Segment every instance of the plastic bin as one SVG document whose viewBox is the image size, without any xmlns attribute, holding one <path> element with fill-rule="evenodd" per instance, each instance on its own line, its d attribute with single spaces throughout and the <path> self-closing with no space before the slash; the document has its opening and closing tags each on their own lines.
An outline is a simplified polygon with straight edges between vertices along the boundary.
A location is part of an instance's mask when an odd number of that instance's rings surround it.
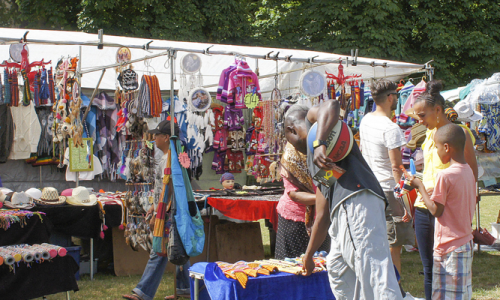
<svg viewBox="0 0 500 300">
<path fill-rule="evenodd" d="M 67 255 L 68 255 L 72 256 L 78 265 L 80 270 L 80 256 L 81 246 L 74 246 L 70 247 L 65 247 L 67 251 Z M 79 269 L 75 274 L 76 281 L 80 279 Z"/>
</svg>

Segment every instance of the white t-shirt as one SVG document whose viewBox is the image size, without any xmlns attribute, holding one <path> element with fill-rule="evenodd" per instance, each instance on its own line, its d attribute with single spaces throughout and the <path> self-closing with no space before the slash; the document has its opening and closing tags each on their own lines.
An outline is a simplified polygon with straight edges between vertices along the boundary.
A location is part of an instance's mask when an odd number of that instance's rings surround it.
<svg viewBox="0 0 500 300">
<path fill-rule="evenodd" d="M 360 126 L 360 144 L 362 155 L 374 173 L 384 191 L 392 191 L 396 183 L 393 177 L 391 162 L 389 156 L 389 151 L 407 144 L 402 131 L 397 124 L 393 123 L 388 117 L 382 116 L 375 116 L 372 112 L 363 117 Z"/>
</svg>

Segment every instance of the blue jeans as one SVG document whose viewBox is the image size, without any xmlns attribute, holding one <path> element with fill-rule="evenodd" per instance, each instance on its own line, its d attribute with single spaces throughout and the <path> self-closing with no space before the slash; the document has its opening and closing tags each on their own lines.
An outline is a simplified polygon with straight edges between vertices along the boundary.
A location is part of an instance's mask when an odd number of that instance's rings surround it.
<svg viewBox="0 0 500 300">
<path fill-rule="evenodd" d="M 155 251 L 151 251 L 150 256 L 143 274 L 140 281 L 133 290 L 133 292 L 143 299 L 146 300 L 152 300 L 155 295 L 168 262 L 168 258 L 166 257 L 158 256 Z M 177 287 L 179 289 L 189 289 L 189 275 L 188 270 L 190 266 L 190 262 L 189 261 L 181 267 L 176 265 Z"/>
<path fill-rule="evenodd" d="M 435 217 L 426 209 L 415 209 L 415 216 L 414 220 L 415 224 L 415 232 L 417 240 L 418 246 L 419 251 L 424 271 L 424 284 L 426 300 L 431 300 L 432 292 L 432 282 L 433 260 L 434 229 L 435 227 Z"/>
</svg>

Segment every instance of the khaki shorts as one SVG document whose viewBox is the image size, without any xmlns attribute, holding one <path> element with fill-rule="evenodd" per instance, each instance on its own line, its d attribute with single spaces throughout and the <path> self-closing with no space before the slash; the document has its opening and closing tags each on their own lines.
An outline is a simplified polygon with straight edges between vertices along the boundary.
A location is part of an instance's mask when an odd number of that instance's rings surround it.
<svg viewBox="0 0 500 300">
<path fill-rule="evenodd" d="M 404 209 L 403 205 L 400 201 L 396 199 L 393 192 L 384 192 L 386 197 L 388 201 L 388 205 L 386 209 L 386 221 L 388 242 L 390 247 L 396 247 L 406 245 L 414 245 L 415 241 L 415 237 L 413 225 L 413 221 L 405 222 L 402 221 L 402 217 L 404 216 Z"/>
</svg>

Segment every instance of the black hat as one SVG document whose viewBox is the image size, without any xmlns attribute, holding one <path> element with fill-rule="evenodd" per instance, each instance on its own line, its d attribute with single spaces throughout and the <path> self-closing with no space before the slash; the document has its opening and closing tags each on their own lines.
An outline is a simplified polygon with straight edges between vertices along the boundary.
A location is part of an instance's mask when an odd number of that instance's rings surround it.
<svg viewBox="0 0 500 300">
<path fill-rule="evenodd" d="M 166 134 L 172 136 L 171 131 L 171 129 L 170 120 L 165 120 L 161 122 L 160 122 L 156 128 L 148 131 L 149 133 L 154 134 Z M 174 125 L 174 135 L 177 136 L 178 136 L 179 128 L 177 124 L 175 122 Z"/>
</svg>

